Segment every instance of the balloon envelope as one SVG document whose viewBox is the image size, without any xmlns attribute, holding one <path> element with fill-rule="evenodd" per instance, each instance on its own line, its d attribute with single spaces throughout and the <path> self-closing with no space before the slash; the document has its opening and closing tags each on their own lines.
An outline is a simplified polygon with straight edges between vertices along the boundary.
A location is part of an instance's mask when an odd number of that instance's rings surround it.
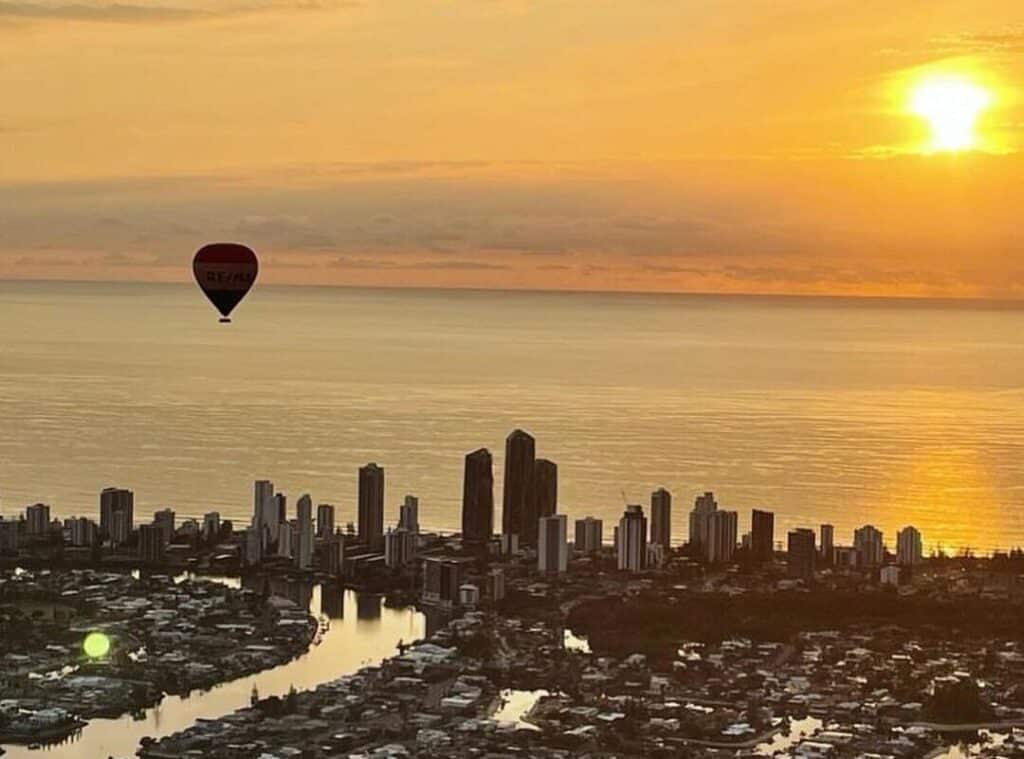
<svg viewBox="0 0 1024 759">
<path fill-rule="evenodd" d="M 254 283 L 258 272 L 258 261 L 254 252 L 246 246 L 234 243 L 214 243 L 203 246 L 196 254 L 193 263 L 193 272 L 199 286 L 222 315 L 222 322 L 230 321 L 227 317 L 249 291 Z"/>
</svg>

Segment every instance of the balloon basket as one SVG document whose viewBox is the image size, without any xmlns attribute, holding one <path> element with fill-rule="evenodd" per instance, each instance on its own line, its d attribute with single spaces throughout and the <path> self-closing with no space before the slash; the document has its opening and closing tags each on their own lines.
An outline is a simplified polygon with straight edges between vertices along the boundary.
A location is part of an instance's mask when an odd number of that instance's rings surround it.
<svg viewBox="0 0 1024 759">
<path fill-rule="evenodd" d="M 219 319 L 219 323 L 231 323 L 231 319 L 227 317 L 223 317 Z"/>
</svg>

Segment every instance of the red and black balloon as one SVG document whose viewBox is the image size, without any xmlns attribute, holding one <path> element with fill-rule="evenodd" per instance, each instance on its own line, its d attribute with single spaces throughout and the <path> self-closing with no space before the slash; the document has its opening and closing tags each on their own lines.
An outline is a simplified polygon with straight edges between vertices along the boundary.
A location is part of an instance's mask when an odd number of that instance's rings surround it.
<svg viewBox="0 0 1024 759">
<path fill-rule="evenodd" d="M 196 254 L 193 261 L 193 270 L 197 283 L 223 317 L 219 320 L 223 323 L 230 322 L 229 315 L 252 287 L 258 274 L 258 260 L 254 252 L 247 246 L 235 243 L 214 243 L 203 246 Z"/>
</svg>

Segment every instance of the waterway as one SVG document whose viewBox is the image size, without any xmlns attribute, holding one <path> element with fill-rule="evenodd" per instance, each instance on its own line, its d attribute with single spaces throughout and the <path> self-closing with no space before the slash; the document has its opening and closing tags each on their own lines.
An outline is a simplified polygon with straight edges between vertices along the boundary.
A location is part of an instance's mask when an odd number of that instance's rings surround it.
<svg viewBox="0 0 1024 759">
<path fill-rule="evenodd" d="M 114 719 L 94 719 L 78 733 L 61 743 L 34 749 L 25 746 L 5 745 L 4 759 L 95 759 L 133 757 L 143 736 L 158 738 L 186 729 L 199 718 L 216 718 L 248 705 L 254 686 L 261 697 L 285 695 L 292 686 L 299 690 L 312 688 L 319 684 L 352 672 L 366 664 L 375 663 L 396 653 L 399 641 L 411 642 L 424 636 L 426 624 L 424 616 L 412 608 L 394 609 L 384 605 L 382 596 L 274 578 L 270 583 L 270 592 L 308 606 L 311 614 L 327 621 L 329 625 L 317 645 L 298 658 L 274 668 L 219 685 L 208 691 L 196 692 L 184 697 L 170 696 L 135 718 L 127 715 Z M 208 578 L 238 587 L 238 578 Z"/>
</svg>

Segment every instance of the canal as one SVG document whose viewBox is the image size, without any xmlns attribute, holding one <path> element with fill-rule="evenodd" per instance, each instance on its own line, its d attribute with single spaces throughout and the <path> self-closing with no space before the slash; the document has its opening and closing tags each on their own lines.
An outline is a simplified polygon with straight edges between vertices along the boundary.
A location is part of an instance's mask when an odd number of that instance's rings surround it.
<svg viewBox="0 0 1024 759">
<path fill-rule="evenodd" d="M 319 684 L 352 672 L 366 664 L 376 663 L 396 653 L 399 641 L 411 642 L 425 635 L 425 617 L 413 608 L 386 608 L 382 596 L 283 579 L 257 580 L 269 584 L 270 592 L 307 606 L 312 614 L 328 623 L 319 643 L 304 655 L 272 669 L 222 684 L 204 692 L 194 692 L 187 696 L 169 696 L 136 718 L 128 715 L 114 719 L 95 719 L 77 733 L 61 743 L 32 749 L 26 746 L 4 745 L 4 759 L 96 759 L 133 757 L 144 736 L 159 738 L 187 728 L 198 718 L 216 718 L 248 705 L 254 686 L 262 699 L 272 695 L 284 696 L 293 685 L 297 690 L 310 689 Z M 205 578 L 238 587 L 238 578 Z"/>
</svg>

